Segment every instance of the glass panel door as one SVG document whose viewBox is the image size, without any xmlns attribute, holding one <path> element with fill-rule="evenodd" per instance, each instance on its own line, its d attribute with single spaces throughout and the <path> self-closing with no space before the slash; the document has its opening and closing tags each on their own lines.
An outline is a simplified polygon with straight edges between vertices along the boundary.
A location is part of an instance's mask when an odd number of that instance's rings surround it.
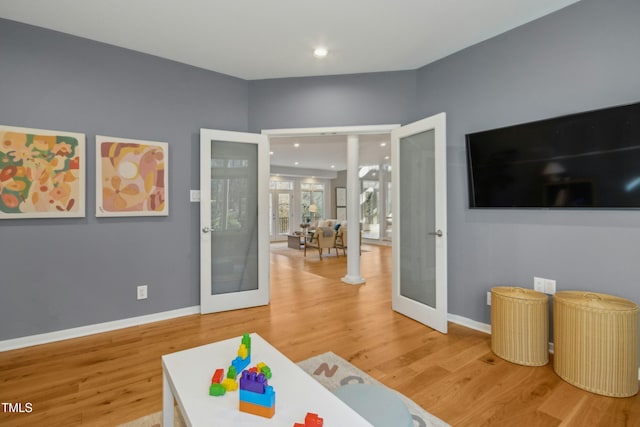
<svg viewBox="0 0 640 427">
<path fill-rule="evenodd" d="M 267 205 L 266 183 L 268 179 L 268 163 L 265 169 L 267 138 L 260 135 L 202 129 L 201 134 L 201 309 L 202 313 L 241 308 L 268 303 L 268 226 L 264 212 Z"/>
<path fill-rule="evenodd" d="M 394 188 L 393 227 L 393 284 L 392 305 L 395 310 L 444 333 L 447 331 L 446 233 L 446 162 L 445 115 L 443 113 L 392 131 L 393 167 L 392 183 Z"/>
<path fill-rule="evenodd" d="M 270 196 L 270 235 L 272 241 L 286 240 L 288 234 L 292 233 L 293 224 L 292 223 L 292 207 L 291 203 L 292 199 L 292 191 L 272 190 Z"/>
</svg>

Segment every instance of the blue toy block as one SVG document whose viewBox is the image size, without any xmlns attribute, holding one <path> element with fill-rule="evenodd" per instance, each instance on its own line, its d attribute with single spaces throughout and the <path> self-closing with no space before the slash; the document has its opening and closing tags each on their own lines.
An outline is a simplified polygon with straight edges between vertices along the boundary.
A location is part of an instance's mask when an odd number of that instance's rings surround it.
<svg viewBox="0 0 640 427">
<path fill-rule="evenodd" d="M 241 372 L 250 364 L 250 360 L 251 358 L 249 353 L 249 356 L 244 359 L 243 359 L 239 356 L 235 358 L 232 362 L 232 366 L 235 367 L 236 372 Z"/>
<path fill-rule="evenodd" d="M 267 407 L 269 408 L 275 406 L 275 392 L 272 386 L 267 386 L 263 394 L 241 389 L 240 390 L 239 400 L 261 406 Z"/>
<path fill-rule="evenodd" d="M 264 393 L 265 388 L 268 384 L 267 380 L 264 374 L 260 373 L 253 372 L 245 370 L 242 373 L 240 380 L 240 389 L 251 391 L 257 393 Z"/>
</svg>

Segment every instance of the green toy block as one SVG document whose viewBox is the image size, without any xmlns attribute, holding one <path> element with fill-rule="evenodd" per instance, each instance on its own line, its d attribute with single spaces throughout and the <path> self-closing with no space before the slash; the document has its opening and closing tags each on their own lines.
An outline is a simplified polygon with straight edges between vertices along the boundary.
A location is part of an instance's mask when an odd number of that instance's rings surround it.
<svg viewBox="0 0 640 427">
<path fill-rule="evenodd" d="M 226 378 L 234 379 L 235 380 L 237 376 L 237 374 L 235 366 L 231 365 L 228 370 L 227 373 Z"/>
<path fill-rule="evenodd" d="M 267 366 L 266 366 L 261 369 L 261 373 L 263 373 L 267 379 L 271 379 L 272 378 L 272 374 L 270 368 Z"/>
<path fill-rule="evenodd" d="M 212 396 L 223 396 L 226 392 L 226 388 L 221 384 L 217 383 L 212 383 L 209 389 L 209 395 Z"/>
<path fill-rule="evenodd" d="M 249 354 L 251 354 L 251 338 L 249 334 L 244 332 L 241 343 L 245 345 L 247 349 Z"/>
</svg>

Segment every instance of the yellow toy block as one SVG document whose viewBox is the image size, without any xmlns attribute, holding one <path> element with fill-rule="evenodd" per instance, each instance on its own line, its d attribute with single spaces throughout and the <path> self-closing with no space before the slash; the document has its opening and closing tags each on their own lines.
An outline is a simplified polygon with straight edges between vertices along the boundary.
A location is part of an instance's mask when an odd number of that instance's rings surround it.
<svg viewBox="0 0 640 427">
<path fill-rule="evenodd" d="M 248 350 L 245 344 L 241 344 L 238 350 L 237 356 L 238 355 L 242 359 L 246 359 L 248 356 Z"/>
<path fill-rule="evenodd" d="M 238 382 L 233 379 L 229 378 L 225 378 L 221 383 L 222 386 L 228 391 L 234 391 L 238 389 Z"/>
</svg>

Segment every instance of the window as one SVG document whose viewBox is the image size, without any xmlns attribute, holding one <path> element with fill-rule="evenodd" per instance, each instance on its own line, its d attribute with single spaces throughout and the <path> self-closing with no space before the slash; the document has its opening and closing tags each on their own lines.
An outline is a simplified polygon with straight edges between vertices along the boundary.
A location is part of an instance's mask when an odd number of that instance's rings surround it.
<svg viewBox="0 0 640 427">
<path fill-rule="evenodd" d="M 301 183 L 301 204 L 303 221 L 312 222 L 320 218 L 324 218 L 324 184 L 312 183 Z"/>
</svg>

